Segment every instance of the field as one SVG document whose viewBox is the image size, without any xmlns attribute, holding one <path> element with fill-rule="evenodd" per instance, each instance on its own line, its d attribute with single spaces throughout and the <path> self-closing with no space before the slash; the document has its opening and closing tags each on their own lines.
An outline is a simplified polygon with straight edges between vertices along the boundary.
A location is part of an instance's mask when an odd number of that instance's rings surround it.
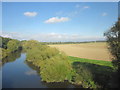
<svg viewBox="0 0 120 90">
<path fill-rule="evenodd" d="M 65 52 L 68 56 L 72 56 L 82 58 L 91 59 L 96 60 L 111 61 L 111 56 L 108 49 L 107 43 L 103 42 L 97 42 L 95 43 L 88 43 L 74 44 L 60 44 L 56 45 L 58 44 L 54 45 L 49 45 L 50 47 L 54 47 L 60 50 L 61 51 Z"/>
</svg>

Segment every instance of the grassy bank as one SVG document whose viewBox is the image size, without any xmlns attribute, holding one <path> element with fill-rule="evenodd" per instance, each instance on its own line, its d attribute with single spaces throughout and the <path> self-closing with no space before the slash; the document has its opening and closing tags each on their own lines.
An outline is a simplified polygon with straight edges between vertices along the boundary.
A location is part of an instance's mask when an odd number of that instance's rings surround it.
<svg viewBox="0 0 120 90">
<path fill-rule="evenodd" d="M 112 62 L 111 61 L 107 61 L 97 60 L 89 59 L 81 58 L 70 56 L 68 56 L 69 59 L 71 63 L 76 62 L 83 62 L 93 64 L 104 66 L 113 67 Z"/>
<path fill-rule="evenodd" d="M 89 80 L 92 76 L 92 80 L 95 82 L 97 86 L 98 87 L 103 88 L 107 87 L 111 87 L 112 83 L 111 84 L 112 80 L 112 76 L 113 78 L 112 74 L 116 71 L 115 70 L 113 66 L 111 61 L 105 61 L 95 60 L 80 58 L 76 57 L 68 56 L 69 59 L 71 64 L 72 64 L 73 69 L 75 70 L 77 74 L 76 77 L 75 81 L 78 83 L 80 82 L 78 81 L 82 81 L 84 82 L 85 80 Z M 81 76 L 83 77 L 81 80 Z M 89 82 L 91 82 L 91 80 L 89 81 Z M 87 82 L 88 82 L 88 81 L 85 81 Z"/>
</svg>

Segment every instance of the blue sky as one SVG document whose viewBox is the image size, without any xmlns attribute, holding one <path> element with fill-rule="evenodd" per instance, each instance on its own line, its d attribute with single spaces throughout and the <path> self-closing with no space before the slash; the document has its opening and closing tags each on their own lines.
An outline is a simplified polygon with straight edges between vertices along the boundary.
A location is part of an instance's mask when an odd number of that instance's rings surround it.
<svg viewBox="0 0 120 90">
<path fill-rule="evenodd" d="M 3 36 L 8 37 L 19 39 L 21 40 L 26 39 L 33 39 L 41 41 L 82 41 L 99 40 L 104 40 L 103 33 L 107 30 L 117 21 L 118 15 L 118 3 L 116 2 L 90 2 L 75 2 L 77 3 L 69 2 L 43 2 L 34 2 L 36 3 L 30 2 L 19 2 L 14 2 L 8 3 L 10 2 L 2 3 L 2 12 L 3 22 L 2 20 L 3 28 Z"/>
</svg>

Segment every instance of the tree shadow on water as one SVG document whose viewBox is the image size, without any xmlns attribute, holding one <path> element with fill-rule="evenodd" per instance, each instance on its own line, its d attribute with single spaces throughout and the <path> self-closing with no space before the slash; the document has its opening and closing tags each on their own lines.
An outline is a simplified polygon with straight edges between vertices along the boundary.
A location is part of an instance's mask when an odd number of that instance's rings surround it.
<svg viewBox="0 0 120 90">
<path fill-rule="evenodd" d="M 42 85 L 40 85 L 44 87 L 42 88 L 74 88 L 75 86 L 71 84 L 67 81 L 61 82 L 56 82 L 48 83 L 41 80 L 42 81 L 40 81 Z M 41 78 L 40 75 L 40 68 L 39 68 L 35 66 L 30 62 L 25 61 L 26 64 L 32 69 L 36 71 L 38 76 Z"/>
<path fill-rule="evenodd" d="M 2 66 L 6 63 L 10 62 L 14 62 L 15 60 L 21 56 L 21 50 L 19 50 L 14 53 L 9 53 L 7 57 L 2 59 Z"/>
<path fill-rule="evenodd" d="M 93 81 L 98 85 L 96 86 L 104 88 L 110 87 L 113 74 L 114 70 L 113 68 L 105 66 L 93 64 L 84 62 L 74 62 L 72 65 L 77 74 L 81 75 L 82 73 L 82 76 L 86 79 L 88 79 L 92 77 Z"/>
</svg>

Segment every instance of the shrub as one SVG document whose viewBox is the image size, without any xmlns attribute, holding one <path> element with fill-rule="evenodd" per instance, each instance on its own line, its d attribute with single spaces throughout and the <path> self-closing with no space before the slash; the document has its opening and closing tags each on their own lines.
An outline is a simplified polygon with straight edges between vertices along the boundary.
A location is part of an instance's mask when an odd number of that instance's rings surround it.
<svg viewBox="0 0 120 90">
<path fill-rule="evenodd" d="M 43 65 L 42 64 L 40 70 L 41 72 L 40 73 L 43 81 L 50 82 L 64 82 L 66 80 L 71 81 L 72 77 L 72 73 L 73 75 L 72 70 L 70 62 L 69 64 L 67 57 L 65 60 L 65 56 L 62 56 L 59 55 L 55 56 L 50 59 L 45 61 Z"/>
<path fill-rule="evenodd" d="M 19 49 L 21 45 L 20 46 L 20 41 L 13 39 L 14 40 L 10 40 L 7 44 L 7 48 L 9 52 L 13 52 Z"/>
<path fill-rule="evenodd" d="M 31 62 L 36 66 L 40 68 L 40 73 L 43 81 L 50 82 L 64 82 L 66 80 L 71 80 L 72 76 L 72 71 L 71 73 L 72 69 L 71 64 L 69 62 L 68 57 L 64 54 L 60 52 L 55 48 L 52 48 L 45 45 L 40 44 L 39 42 L 33 41 L 28 41 L 23 43 L 23 48 L 24 46 L 27 50 L 27 61 Z"/>
<path fill-rule="evenodd" d="M 73 67 L 76 73 L 73 79 L 73 82 L 71 83 L 75 84 L 80 85 L 84 88 L 96 88 L 97 86 L 94 81 L 93 78 L 93 76 L 89 69 L 86 67 L 84 67 L 86 66 L 79 63 L 80 62 L 75 62 L 74 64 L 73 62 Z"/>
</svg>

